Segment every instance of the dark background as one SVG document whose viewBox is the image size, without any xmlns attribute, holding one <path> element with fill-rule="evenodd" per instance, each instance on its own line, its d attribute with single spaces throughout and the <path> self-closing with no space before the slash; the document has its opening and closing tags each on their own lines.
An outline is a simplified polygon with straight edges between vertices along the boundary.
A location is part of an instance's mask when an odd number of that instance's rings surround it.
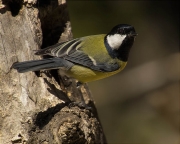
<svg viewBox="0 0 180 144">
<path fill-rule="evenodd" d="M 90 35 L 107 33 L 116 25 L 122 23 L 130 24 L 134 26 L 138 34 L 139 34 L 131 51 L 127 67 L 120 73 L 111 77 L 101 80 L 88 83 L 95 100 L 98 111 L 108 142 L 111 144 L 115 143 L 120 144 L 179 144 L 180 129 L 180 109 L 179 104 L 180 100 L 179 81 L 180 80 L 179 61 L 179 5 L 178 1 L 77 1 L 67 0 L 74 38 Z"/>
</svg>

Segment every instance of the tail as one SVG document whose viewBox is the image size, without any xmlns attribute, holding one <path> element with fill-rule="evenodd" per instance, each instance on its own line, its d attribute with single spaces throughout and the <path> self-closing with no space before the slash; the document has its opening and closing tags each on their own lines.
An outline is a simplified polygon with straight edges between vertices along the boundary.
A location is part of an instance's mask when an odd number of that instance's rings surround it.
<svg viewBox="0 0 180 144">
<path fill-rule="evenodd" d="M 22 62 L 16 63 L 15 62 L 12 66 L 12 68 L 17 69 L 18 72 L 21 73 L 22 73 L 30 71 L 37 71 L 47 69 L 57 69 L 61 67 L 64 67 L 68 69 L 72 67 L 73 65 L 72 63 L 61 58 L 47 58 L 49 59 L 35 60 Z"/>
</svg>

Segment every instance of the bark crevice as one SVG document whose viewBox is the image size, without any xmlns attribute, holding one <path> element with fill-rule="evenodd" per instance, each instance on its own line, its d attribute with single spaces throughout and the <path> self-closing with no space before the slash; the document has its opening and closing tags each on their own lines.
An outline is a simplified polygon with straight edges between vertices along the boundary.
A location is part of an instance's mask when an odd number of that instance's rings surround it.
<svg viewBox="0 0 180 144">
<path fill-rule="evenodd" d="M 46 1 L 26 0 L 22 1 L 18 0 L 2 1 L 0 0 L 0 132 L 0 143 L 23 143 L 36 144 L 44 142 L 49 143 L 66 143 L 105 143 L 106 141 L 101 127 L 93 100 L 86 84 L 84 84 L 79 88 L 77 88 L 77 81 L 73 79 L 69 79 L 69 83 L 66 79 L 65 75 L 58 76 L 58 70 L 35 72 L 19 73 L 11 67 L 14 62 L 19 62 L 31 60 L 40 59 L 40 57 L 34 55 L 34 51 L 54 44 L 72 39 L 71 27 L 67 10 L 67 6 L 64 0 L 62 1 L 58 0 Z M 10 11 L 9 2 L 19 2 L 19 6 L 14 16 L 12 16 L 12 12 Z M 77 105 L 69 106 L 71 102 L 81 103 L 94 108 L 92 110 L 81 108 Z"/>
</svg>

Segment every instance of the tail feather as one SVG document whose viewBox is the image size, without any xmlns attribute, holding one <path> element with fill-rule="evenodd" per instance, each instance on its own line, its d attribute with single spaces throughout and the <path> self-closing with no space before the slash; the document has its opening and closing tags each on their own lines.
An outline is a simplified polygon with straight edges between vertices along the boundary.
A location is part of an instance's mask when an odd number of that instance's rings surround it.
<svg viewBox="0 0 180 144">
<path fill-rule="evenodd" d="M 16 63 L 13 64 L 12 68 L 17 69 L 18 72 L 21 73 L 27 72 L 30 71 L 37 71 L 47 69 L 58 69 L 60 67 L 64 67 L 68 68 L 72 67 L 73 64 L 68 61 L 65 60 L 61 58 L 47 58 L 49 59 L 35 60 L 22 62 Z"/>
</svg>

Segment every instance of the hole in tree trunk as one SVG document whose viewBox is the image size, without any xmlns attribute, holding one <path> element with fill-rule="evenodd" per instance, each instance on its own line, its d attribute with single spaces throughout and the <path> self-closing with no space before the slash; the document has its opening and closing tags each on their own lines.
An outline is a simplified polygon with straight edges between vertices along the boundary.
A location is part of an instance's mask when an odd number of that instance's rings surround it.
<svg viewBox="0 0 180 144">
<path fill-rule="evenodd" d="M 18 15 L 19 12 L 22 7 L 23 1 L 21 0 L 3 0 L 2 3 L 8 7 L 11 12 L 12 16 L 14 16 Z"/>
</svg>

